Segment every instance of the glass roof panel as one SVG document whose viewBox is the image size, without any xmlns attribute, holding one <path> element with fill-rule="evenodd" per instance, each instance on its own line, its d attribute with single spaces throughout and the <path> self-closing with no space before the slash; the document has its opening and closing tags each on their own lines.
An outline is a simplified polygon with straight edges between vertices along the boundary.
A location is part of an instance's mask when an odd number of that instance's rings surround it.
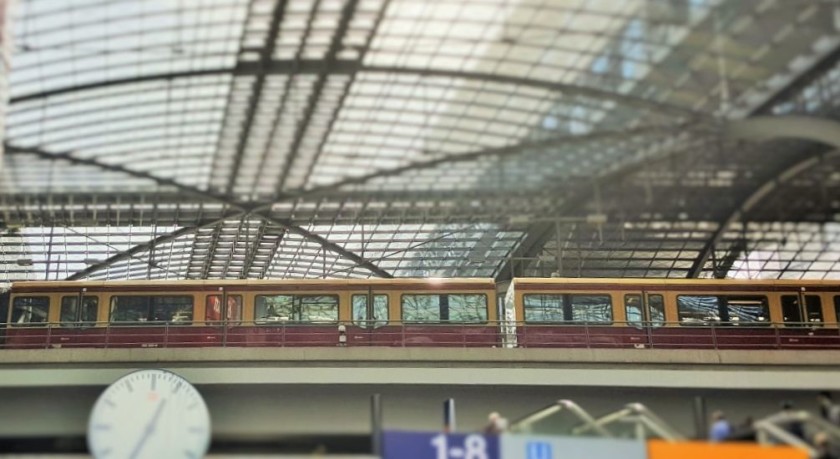
<svg viewBox="0 0 840 459">
<path fill-rule="evenodd" d="M 149 215 L 170 231 L 190 230 L 168 243 L 178 251 L 165 258 L 157 249 L 143 261 L 131 258 L 110 265 L 93 277 L 340 277 L 373 275 L 364 259 L 395 275 L 494 275 L 528 230 L 508 228 L 509 207 L 533 220 L 546 212 L 563 212 L 566 200 L 608 174 L 651 161 L 721 150 L 717 120 L 749 116 L 771 101 L 774 112 L 829 113 L 837 98 L 830 80 L 813 81 L 788 102 L 778 102 L 786 87 L 830 57 L 840 45 L 832 1 L 745 2 L 737 0 L 429 0 L 319 0 L 125 0 L 20 0 L 16 14 L 7 129 L 8 155 L 3 158 L 0 191 L 4 225 L 16 227 L 30 249 L 59 213 L 67 221 L 50 232 L 100 231 L 99 217 L 122 221 L 106 234 L 135 234 L 132 244 L 158 234 Z M 626 247 L 629 261 L 620 267 L 608 255 L 594 268 L 643 275 L 672 275 L 688 271 L 691 248 L 665 246 L 668 238 L 648 227 L 644 237 L 666 240 L 659 245 Z M 643 180 L 683 180 L 679 186 L 735 187 L 743 168 L 718 158 L 719 176 L 709 172 L 645 175 Z M 72 249 L 65 249 L 63 265 L 39 248 L 37 257 L 21 273 L 37 272 L 46 277 L 83 269 Z M 213 203 L 219 209 L 183 212 L 142 206 L 180 194 L 184 210 Z M 105 217 L 86 206 L 77 218 L 75 200 L 103 202 Z M 701 227 L 707 215 L 680 217 Z M 820 263 L 805 271 L 832 270 Z M 697 166 L 682 159 L 677 169 Z M 203 198 L 190 191 L 207 190 Z"/>
</svg>

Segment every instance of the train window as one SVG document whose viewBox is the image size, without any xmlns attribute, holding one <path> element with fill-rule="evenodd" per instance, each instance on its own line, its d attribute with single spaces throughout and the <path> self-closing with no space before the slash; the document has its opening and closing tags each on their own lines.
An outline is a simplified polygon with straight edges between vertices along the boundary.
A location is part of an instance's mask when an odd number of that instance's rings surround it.
<svg viewBox="0 0 840 459">
<path fill-rule="evenodd" d="M 644 320 L 641 297 L 641 295 L 635 294 L 628 294 L 624 296 L 626 320 L 629 325 L 641 325 Z"/>
<path fill-rule="evenodd" d="M 299 296 L 300 308 L 300 322 L 338 322 L 338 296 L 320 295 L 314 296 Z"/>
<path fill-rule="evenodd" d="M 781 298 L 782 305 L 783 321 L 786 323 L 792 323 L 794 324 L 803 322 L 801 311 L 799 307 L 798 295 L 783 295 Z"/>
<path fill-rule="evenodd" d="M 648 302 L 649 320 L 652 326 L 662 326 L 665 322 L 665 308 L 663 295 L 653 294 L 648 296 Z"/>
<path fill-rule="evenodd" d="M 784 295 L 781 297 L 782 305 L 783 319 L 785 323 L 790 323 L 792 326 L 803 325 L 807 322 L 813 326 L 820 325 L 823 321 L 822 307 L 820 297 L 816 295 L 805 295 L 805 312 L 804 317 L 799 302 L 799 295 Z"/>
<path fill-rule="evenodd" d="M 574 322 L 599 323 L 612 323 L 612 308 L 611 297 L 608 295 L 571 295 L 571 317 L 567 316 L 567 320 Z"/>
<path fill-rule="evenodd" d="M 805 297 L 807 321 L 812 324 L 820 324 L 824 322 L 822 310 L 821 298 L 816 295 L 806 295 Z"/>
<path fill-rule="evenodd" d="M 373 317 L 369 319 L 367 308 L 369 295 L 352 295 L 352 313 L 353 323 L 362 327 L 368 327 L 370 324 L 369 320 L 375 321 L 372 325 L 376 327 L 386 325 L 389 318 L 388 303 L 388 296 L 384 294 L 373 295 Z"/>
<path fill-rule="evenodd" d="M 444 318 L 442 313 L 448 313 L 448 309 L 441 307 L 441 297 L 445 298 L 445 295 L 403 295 L 401 299 L 402 319 L 405 322 L 440 322 L 449 318 Z"/>
<path fill-rule="evenodd" d="M 625 296 L 625 309 L 628 325 L 640 326 L 645 320 L 642 303 L 642 296 L 637 294 L 629 294 Z M 647 321 L 650 326 L 658 327 L 664 325 L 664 304 L 663 295 L 648 295 L 647 300 L 648 314 Z"/>
<path fill-rule="evenodd" d="M 257 322 L 262 324 L 279 322 L 312 323 L 338 322 L 338 297 L 334 295 L 257 295 L 255 301 L 255 318 Z"/>
<path fill-rule="evenodd" d="M 36 324 L 45 325 L 48 319 L 49 303 L 49 297 L 43 296 L 20 296 L 13 299 L 12 309 L 11 324 L 16 325 L 29 325 Z"/>
<path fill-rule="evenodd" d="M 461 323 L 475 323 L 487 321 L 487 299 L 485 295 L 481 294 L 453 294 L 449 296 L 449 321 Z"/>
<path fill-rule="evenodd" d="M 60 316 L 60 321 L 63 326 L 71 326 L 79 323 L 93 324 L 97 321 L 98 307 L 98 297 L 92 296 L 84 296 L 82 302 L 81 308 L 79 308 L 79 295 L 72 296 L 64 296 L 61 301 Z"/>
<path fill-rule="evenodd" d="M 453 323 L 479 323 L 487 321 L 487 296 L 482 294 L 406 294 L 401 297 L 402 319 L 406 322 L 425 322 L 438 323 L 442 322 Z"/>
<path fill-rule="evenodd" d="M 535 294 L 533 295 L 524 295 L 524 318 L 526 322 L 561 322 L 565 320 L 565 303 L 563 295 L 553 294 Z"/>
<path fill-rule="evenodd" d="M 258 323 L 285 322 L 293 321 L 299 319 L 299 315 L 294 314 L 294 297 L 291 295 L 258 295 L 255 299 L 255 319 Z"/>
<path fill-rule="evenodd" d="M 835 317 L 838 323 L 840 323 L 840 295 L 835 295 L 833 301 L 834 299 L 834 303 Z"/>
<path fill-rule="evenodd" d="M 721 321 L 719 298 L 716 296 L 681 295 L 677 297 L 678 317 L 681 325 L 703 325 Z"/>
<path fill-rule="evenodd" d="M 735 297 L 726 297 L 726 313 L 730 324 L 770 325 L 770 313 L 767 298 L 763 296 L 739 296 Z"/>
<path fill-rule="evenodd" d="M 237 322 L 241 320 L 242 308 L 242 295 L 227 295 L 227 303 L 224 317 L 222 314 L 222 295 L 209 295 L 206 300 L 205 317 L 205 322 L 220 322 L 223 320 Z"/>
<path fill-rule="evenodd" d="M 114 296 L 111 300 L 111 323 L 160 323 L 165 322 L 181 324 L 190 324 L 193 319 L 193 297 L 189 296 Z"/>
</svg>

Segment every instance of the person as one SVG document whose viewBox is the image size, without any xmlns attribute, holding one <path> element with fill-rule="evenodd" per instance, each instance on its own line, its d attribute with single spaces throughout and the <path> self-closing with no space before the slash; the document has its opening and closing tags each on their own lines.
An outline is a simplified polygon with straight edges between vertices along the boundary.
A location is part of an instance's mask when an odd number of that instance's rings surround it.
<svg viewBox="0 0 840 459">
<path fill-rule="evenodd" d="M 822 392 L 817 396 L 817 400 L 820 406 L 820 413 L 823 419 L 835 425 L 840 426 L 840 405 L 834 403 L 831 394 L 828 392 Z"/>
<path fill-rule="evenodd" d="M 508 427 L 508 423 L 507 419 L 503 417 L 497 412 L 491 412 L 488 417 L 488 423 L 485 429 L 485 433 L 488 434 L 498 435 L 506 431 Z"/>
<path fill-rule="evenodd" d="M 732 432 L 732 428 L 722 411 L 715 411 L 712 415 L 712 423 L 709 434 L 709 440 L 712 442 L 721 442 L 727 439 Z"/>
<path fill-rule="evenodd" d="M 756 442 L 757 441 L 755 428 L 753 427 L 754 422 L 753 417 L 749 416 L 744 419 L 743 423 L 733 428 L 728 440 Z"/>
<path fill-rule="evenodd" d="M 832 451 L 831 445 L 828 434 L 824 432 L 818 432 L 814 437 L 813 442 L 814 446 L 818 453 L 815 459 L 838 459 L 836 455 Z"/>
</svg>

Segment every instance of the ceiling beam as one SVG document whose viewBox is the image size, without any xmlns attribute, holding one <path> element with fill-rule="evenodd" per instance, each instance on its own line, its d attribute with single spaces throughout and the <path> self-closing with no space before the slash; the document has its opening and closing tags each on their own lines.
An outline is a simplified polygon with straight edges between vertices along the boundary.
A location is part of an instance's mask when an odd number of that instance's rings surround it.
<svg viewBox="0 0 840 459">
<path fill-rule="evenodd" d="M 122 166 L 106 164 L 96 159 L 88 158 L 79 158 L 69 153 L 52 153 L 36 148 L 21 148 L 6 143 L 6 152 L 12 154 L 28 154 L 47 159 L 67 161 L 76 164 L 82 164 L 110 171 L 123 173 L 131 176 L 148 179 L 160 184 L 171 186 L 190 194 L 204 195 L 229 206 L 238 212 L 221 221 L 239 218 L 252 214 L 302 237 L 356 263 L 366 269 L 381 277 L 392 277 L 392 275 L 371 262 L 344 248 L 314 233 L 296 225 L 289 220 L 282 220 L 274 218 L 260 212 L 270 210 L 271 205 L 264 206 L 260 209 L 256 209 L 247 203 L 235 200 L 226 196 L 179 183 L 173 180 L 160 178 L 146 172 L 133 170 Z M 126 258 L 112 257 L 102 263 L 98 263 L 81 272 L 92 272 L 91 267 L 100 269 Z M 157 239 L 153 239 L 147 243 L 141 244 L 126 252 L 130 252 L 139 247 L 144 251 L 157 244 L 162 242 Z M 191 234 L 204 226 L 178 229 L 179 237 L 187 234 Z"/>
<path fill-rule="evenodd" d="M 249 96 L 244 123 L 241 127 L 232 167 L 225 190 L 227 194 L 232 193 L 242 161 L 255 120 L 256 114 L 262 95 L 267 74 L 265 70 L 270 63 L 276 47 L 276 43 L 284 16 L 287 2 L 278 0 L 275 3 L 266 37 L 265 45 L 259 51 L 260 58 L 255 64 L 254 73 L 256 77 Z M 229 104 L 226 111 L 226 116 L 231 116 L 232 109 Z M 227 121 L 223 121 L 223 127 Z"/>
<path fill-rule="evenodd" d="M 339 22 L 333 35 L 328 49 L 324 57 L 325 65 L 321 71 L 308 98 L 306 107 L 302 119 L 296 128 L 292 143 L 284 162 L 275 188 L 279 194 L 284 188 L 289 174 L 299 154 L 303 140 L 308 130 L 319 103 L 324 88 L 329 78 L 333 73 L 330 68 L 335 64 L 351 21 L 355 14 L 358 4 L 358 0 L 349 0 L 343 7 Z M 331 128 L 355 78 L 357 72 L 352 74 L 344 85 L 342 93 L 336 107 L 332 111 L 331 119 L 327 124 L 324 134 L 319 143 L 315 156 L 311 158 L 309 170 L 313 167 L 326 140 L 331 132 Z M 362 63 L 364 54 L 369 47 L 371 39 L 375 33 L 389 2 L 384 1 L 380 8 L 372 30 L 357 60 Z M 301 182 L 305 185 L 306 181 Z"/>
<path fill-rule="evenodd" d="M 244 75 L 266 75 L 319 74 L 323 73 L 352 75 L 357 73 L 420 76 L 421 77 L 463 79 L 543 89 L 571 96 L 578 96 L 615 102 L 621 105 L 695 119 L 710 119 L 709 115 L 682 106 L 646 99 L 642 97 L 605 90 L 578 84 L 525 77 L 495 74 L 488 72 L 427 68 L 423 67 L 364 65 L 360 60 L 333 60 L 302 60 L 273 60 L 264 64 L 260 62 L 239 62 L 235 67 L 195 70 L 138 76 L 56 88 L 45 91 L 10 97 L 10 105 L 72 93 L 124 85 L 152 82 L 166 82 L 184 78 L 225 75 L 237 76 Z"/>
</svg>

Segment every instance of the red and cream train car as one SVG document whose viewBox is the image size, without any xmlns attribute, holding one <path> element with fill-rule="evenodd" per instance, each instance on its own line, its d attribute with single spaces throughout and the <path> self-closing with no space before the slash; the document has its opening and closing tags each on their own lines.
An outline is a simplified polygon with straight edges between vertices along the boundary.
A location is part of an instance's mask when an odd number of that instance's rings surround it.
<svg viewBox="0 0 840 459">
<path fill-rule="evenodd" d="M 48 347 L 193 346 L 331 346 L 335 345 L 430 346 L 494 346 L 498 343 L 497 306 L 494 281 L 487 279 L 394 279 L 390 280 L 174 281 L 84 282 L 16 282 L 10 291 L 5 347 Z"/>
<path fill-rule="evenodd" d="M 508 293 L 508 308 L 514 310 L 516 325 L 516 344 L 521 347 L 658 347 L 721 348 L 840 347 L 840 333 L 837 323 L 840 312 L 840 283 L 828 281 L 748 280 L 625 279 L 604 279 L 518 278 L 513 280 Z"/>
</svg>

